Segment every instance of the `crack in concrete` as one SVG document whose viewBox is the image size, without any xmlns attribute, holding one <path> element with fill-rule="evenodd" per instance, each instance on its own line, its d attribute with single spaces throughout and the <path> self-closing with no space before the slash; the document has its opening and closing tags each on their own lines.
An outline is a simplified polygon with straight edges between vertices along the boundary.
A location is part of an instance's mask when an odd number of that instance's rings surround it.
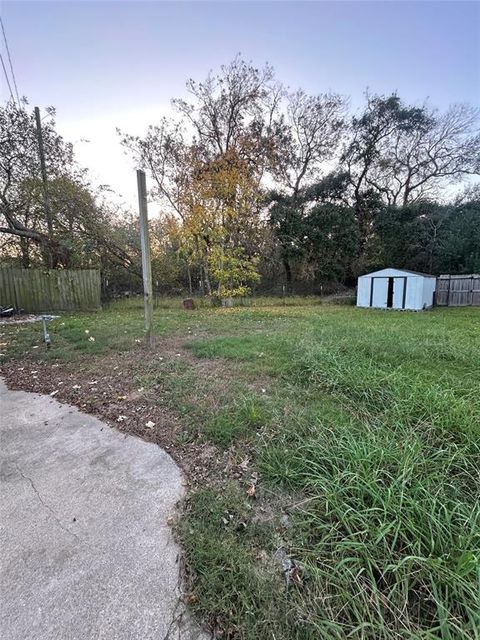
<svg viewBox="0 0 480 640">
<path fill-rule="evenodd" d="M 21 477 L 29 482 L 33 490 L 39 501 L 50 513 L 53 517 L 59 527 L 64 531 L 74 537 L 77 541 L 82 542 L 82 541 L 75 533 L 71 531 L 63 525 L 54 511 L 43 499 L 40 494 L 33 481 L 29 476 L 25 475 L 17 463 L 15 463 L 17 470 Z"/>
</svg>

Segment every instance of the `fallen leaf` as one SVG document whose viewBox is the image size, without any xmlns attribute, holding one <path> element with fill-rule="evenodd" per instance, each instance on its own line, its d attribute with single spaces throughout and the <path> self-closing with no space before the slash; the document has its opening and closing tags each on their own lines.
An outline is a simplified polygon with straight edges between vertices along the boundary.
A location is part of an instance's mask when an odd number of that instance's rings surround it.
<svg viewBox="0 0 480 640">
<path fill-rule="evenodd" d="M 248 497 L 255 497 L 256 493 L 256 487 L 254 483 L 250 483 L 246 491 Z"/>
<path fill-rule="evenodd" d="M 196 603 L 198 599 L 198 598 L 195 594 L 191 593 L 187 594 L 184 596 L 185 603 L 190 605 Z"/>
<path fill-rule="evenodd" d="M 249 458 L 245 458 L 239 465 L 240 468 L 245 471 L 247 470 L 250 462 Z"/>
<path fill-rule="evenodd" d="M 289 572 L 288 576 L 290 581 L 294 584 L 299 587 L 303 587 L 303 580 L 302 580 L 300 568 L 296 565 L 294 565 Z"/>
</svg>

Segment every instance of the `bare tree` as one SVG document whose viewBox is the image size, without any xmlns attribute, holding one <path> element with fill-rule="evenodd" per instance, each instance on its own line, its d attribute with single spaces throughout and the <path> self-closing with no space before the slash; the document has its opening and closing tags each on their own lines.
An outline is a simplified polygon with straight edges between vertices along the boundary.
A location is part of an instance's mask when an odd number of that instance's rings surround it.
<svg viewBox="0 0 480 640">
<path fill-rule="evenodd" d="M 466 105 L 454 105 L 446 113 L 439 115 L 430 111 L 428 118 L 430 126 L 409 133 L 399 132 L 392 139 L 390 149 L 386 149 L 385 176 L 380 184 L 390 203 L 406 205 L 437 194 L 440 189 L 447 184 L 460 181 L 467 175 L 480 174 L 480 133 L 478 129 L 478 111 Z M 388 154 L 392 160 L 387 162 Z M 390 175 L 387 171 L 390 163 Z M 375 187 L 375 180 L 370 182 Z"/>
<path fill-rule="evenodd" d="M 124 133 L 117 129 L 122 145 L 128 154 L 132 156 L 136 166 L 147 170 L 154 183 L 151 194 L 154 199 L 160 202 L 163 206 L 183 219 L 185 215 L 182 205 L 182 193 L 191 171 L 191 151 L 184 138 L 184 129 L 181 123 L 163 117 L 159 124 L 149 126 L 146 135 L 142 137 Z"/>
<path fill-rule="evenodd" d="M 271 112 L 272 102 L 271 97 L 277 86 L 274 77 L 273 69 L 267 64 L 263 69 L 258 69 L 243 60 L 239 55 L 228 65 L 223 65 L 217 75 L 210 73 L 204 82 L 197 82 L 191 78 L 187 83 L 187 89 L 194 99 L 191 103 L 181 99 L 174 99 L 173 103 L 177 110 L 193 128 L 198 140 L 209 156 L 226 153 L 232 146 L 236 147 L 241 146 L 245 138 L 257 132 L 259 123 L 263 122 L 266 109 Z"/>
<path fill-rule="evenodd" d="M 405 206 L 425 197 L 433 195 L 446 184 L 460 181 L 467 175 L 480 173 L 480 133 L 478 127 L 478 110 L 466 105 L 454 105 L 445 114 L 439 114 L 426 106 L 420 107 L 411 107 L 403 104 L 397 95 L 387 97 L 367 96 L 367 106 L 363 116 L 352 119 L 350 140 L 344 152 L 342 160 L 349 173 L 355 202 L 358 207 L 363 195 L 372 190 L 378 193 L 388 204 Z"/>
<path fill-rule="evenodd" d="M 313 178 L 317 178 L 324 172 L 328 162 L 335 156 L 344 130 L 345 100 L 338 94 L 322 94 L 315 96 L 309 96 L 303 90 L 299 90 L 287 96 L 285 131 L 282 157 L 279 160 L 276 173 L 281 182 L 290 190 L 292 195 L 296 197 L 303 186 Z"/>
</svg>

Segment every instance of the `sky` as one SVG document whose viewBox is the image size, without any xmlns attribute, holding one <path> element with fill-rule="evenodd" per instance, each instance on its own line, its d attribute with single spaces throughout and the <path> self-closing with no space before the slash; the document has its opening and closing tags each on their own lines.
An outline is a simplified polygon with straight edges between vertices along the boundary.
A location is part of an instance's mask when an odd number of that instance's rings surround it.
<svg viewBox="0 0 480 640">
<path fill-rule="evenodd" d="M 443 111 L 452 103 L 466 102 L 480 107 L 480 2 L 444 1 L 341 1 L 333 2 L 271 1 L 203 2 L 41 1 L 3 0 L 0 6 L 19 92 L 27 97 L 31 106 L 55 106 L 59 133 L 75 144 L 77 158 L 81 164 L 90 168 L 94 182 L 109 184 L 119 194 L 117 199 L 136 209 L 136 179 L 133 166 L 119 145 L 115 127 L 139 135 L 171 110 L 170 101 L 172 97 L 186 97 L 185 81 L 190 77 L 200 80 L 239 53 L 258 67 L 269 61 L 281 81 L 293 89 L 300 87 L 313 94 L 331 90 L 350 97 L 352 110 L 361 108 L 364 91 L 386 94 L 396 91 L 406 101 L 420 105 L 426 100 Z M 3 76 L 0 95 L 3 101 L 10 97 Z"/>
</svg>

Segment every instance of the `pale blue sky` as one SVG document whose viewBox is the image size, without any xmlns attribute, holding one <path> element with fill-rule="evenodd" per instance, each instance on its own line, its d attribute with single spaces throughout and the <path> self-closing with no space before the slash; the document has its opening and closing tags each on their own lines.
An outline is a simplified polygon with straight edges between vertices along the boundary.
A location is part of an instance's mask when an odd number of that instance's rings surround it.
<svg viewBox="0 0 480 640">
<path fill-rule="evenodd" d="M 7 33 L 20 92 L 41 107 L 51 104 L 57 108 L 59 125 L 70 138 L 90 138 L 91 144 L 79 149 L 80 160 L 92 166 L 99 179 L 111 182 L 116 189 L 125 178 L 125 165 L 121 171 L 113 132 L 116 125 L 141 131 L 159 114 L 167 109 L 171 97 L 183 95 L 186 77 L 203 79 L 209 70 L 229 61 L 238 51 L 259 66 L 268 61 L 275 67 L 279 79 L 293 88 L 300 86 L 313 93 L 331 89 L 351 97 L 353 107 L 360 105 L 365 88 L 381 93 L 396 91 L 406 100 L 419 103 L 428 97 L 433 105 L 443 108 L 456 101 L 480 105 L 480 4 L 476 2 L 341 2 L 26 2 L 3 1 L 1 10 Z M 6 86 L 2 83 L 2 96 L 6 98 Z"/>
</svg>

